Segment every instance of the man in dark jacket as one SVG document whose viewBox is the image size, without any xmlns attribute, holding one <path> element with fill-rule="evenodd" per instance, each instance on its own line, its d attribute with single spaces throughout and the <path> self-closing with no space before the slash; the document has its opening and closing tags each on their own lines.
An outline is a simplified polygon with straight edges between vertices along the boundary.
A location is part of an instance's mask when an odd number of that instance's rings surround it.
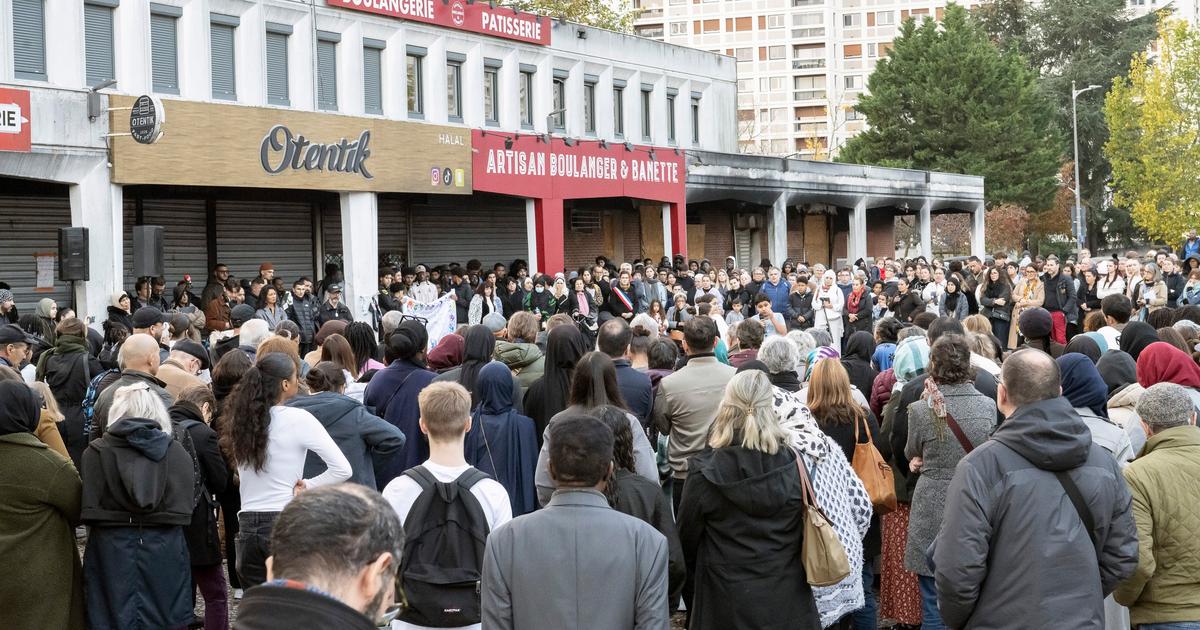
<svg viewBox="0 0 1200 630">
<path fill-rule="evenodd" d="M 303 356 L 312 350 L 313 339 L 318 327 L 316 321 L 318 306 L 316 298 L 312 295 L 309 289 L 309 278 L 302 277 L 293 283 L 291 304 L 287 308 L 287 315 L 290 320 L 296 322 L 300 329 L 300 355 Z"/>
<path fill-rule="evenodd" d="M 451 268 L 449 272 L 451 279 L 449 286 L 449 290 L 455 303 L 456 309 L 457 321 L 460 325 L 468 322 L 469 308 L 471 300 L 474 296 L 474 292 L 467 280 L 465 272 L 461 267 L 456 266 Z"/>
<path fill-rule="evenodd" d="M 272 561 L 268 569 L 269 581 L 248 591 L 242 601 L 233 630 L 293 630 L 299 628 L 354 630 L 372 630 L 378 625 L 386 625 L 394 615 L 388 612 L 394 600 L 394 578 L 399 567 L 404 541 L 402 525 L 395 512 L 378 492 L 357 484 L 338 484 L 305 491 L 289 502 L 276 521 L 271 540 Z"/>
<path fill-rule="evenodd" d="M 1043 278 L 1045 286 L 1045 298 L 1043 304 L 1043 308 L 1050 312 L 1053 323 L 1051 338 L 1054 342 L 1065 345 L 1067 341 L 1067 325 L 1076 323 L 1078 319 L 1077 294 L 1072 278 L 1061 272 L 1058 259 L 1051 255 L 1046 261 L 1043 268 L 1045 272 Z"/>
<path fill-rule="evenodd" d="M 361 484 L 376 489 L 375 465 L 381 465 L 405 446 L 406 437 L 400 429 L 375 415 L 362 404 L 338 391 L 320 391 L 308 396 L 298 396 L 288 401 L 287 406 L 303 409 L 318 419 L 349 461 L 353 472 L 347 481 Z M 307 457 L 304 470 L 305 478 L 311 478 L 325 471 L 326 466 L 320 458 L 310 451 Z M 334 388 L 344 390 L 344 384 Z"/>
<path fill-rule="evenodd" d="M 109 419 L 109 412 L 115 392 L 122 387 L 140 383 L 148 384 L 152 392 L 159 396 L 165 408 L 173 404 L 173 398 L 165 389 L 165 384 L 156 377 L 159 366 L 158 342 L 147 334 L 136 334 L 129 337 L 122 345 L 119 352 L 119 364 L 123 366 L 122 372 L 113 373 L 113 378 L 101 380 L 100 391 L 94 406 L 94 415 L 90 439 L 94 440 L 101 437 L 107 426 Z"/>
<path fill-rule="evenodd" d="M 211 363 L 215 365 L 225 354 L 241 346 L 241 327 L 247 322 L 254 318 L 255 312 L 254 308 L 248 305 L 242 304 L 233 308 L 230 313 L 231 335 L 216 342 L 212 348 L 213 359 Z"/>
<path fill-rule="evenodd" d="M 329 321 L 339 320 L 349 322 L 354 322 L 352 314 L 346 305 L 340 302 L 341 292 L 341 284 L 332 284 L 327 288 L 326 297 L 326 301 L 322 303 L 317 311 L 315 323 L 318 327 Z"/>
<path fill-rule="evenodd" d="M 597 339 L 597 349 L 612 358 L 616 369 L 616 376 L 621 395 L 631 413 L 636 416 L 644 429 L 648 425 L 649 417 L 653 409 L 653 391 L 649 376 L 633 368 L 629 356 L 629 348 L 632 338 L 632 329 L 624 320 L 612 319 L 600 326 Z"/>
<path fill-rule="evenodd" d="M 931 548 L 939 608 L 946 625 L 953 628 L 1027 629 L 1034 628 L 1104 629 L 1104 598 L 1137 568 L 1138 544 L 1130 491 L 1114 458 L 1091 440 L 1087 426 L 1061 394 L 1060 373 L 1054 360 L 1038 350 L 1020 350 L 1004 362 L 997 406 L 1007 417 L 990 439 L 960 461 L 947 494 L 942 527 Z"/>
</svg>

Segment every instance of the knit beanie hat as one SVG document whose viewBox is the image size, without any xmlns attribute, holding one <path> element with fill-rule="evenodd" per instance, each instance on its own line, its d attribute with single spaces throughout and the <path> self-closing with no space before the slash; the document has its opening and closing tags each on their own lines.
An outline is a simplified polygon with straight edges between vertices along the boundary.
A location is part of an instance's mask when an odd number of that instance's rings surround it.
<svg viewBox="0 0 1200 630">
<path fill-rule="evenodd" d="M 15 301 L 13 294 L 10 290 L 6 289 L 0 289 L 0 304 L 9 301 Z"/>
</svg>

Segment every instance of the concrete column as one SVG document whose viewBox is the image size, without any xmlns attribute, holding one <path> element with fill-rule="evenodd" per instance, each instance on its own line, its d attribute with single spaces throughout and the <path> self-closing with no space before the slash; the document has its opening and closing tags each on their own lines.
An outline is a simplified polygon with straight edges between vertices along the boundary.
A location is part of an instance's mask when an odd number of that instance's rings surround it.
<svg viewBox="0 0 1200 630">
<path fill-rule="evenodd" d="M 668 252 L 669 257 L 676 253 L 688 256 L 687 226 L 686 219 L 686 206 L 684 202 L 666 204 L 670 207 L 670 237 L 674 252 Z"/>
<path fill-rule="evenodd" d="M 77 315 L 89 323 L 98 323 L 104 320 L 110 296 L 123 288 L 123 187 L 111 183 L 108 166 L 102 160 L 77 183 L 69 187 L 72 226 L 88 228 L 89 244 L 88 250 L 90 281 L 75 283 L 75 300 Z"/>
<path fill-rule="evenodd" d="M 851 264 L 857 259 L 866 257 L 866 235 L 867 231 L 866 222 L 867 207 L 869 199 L 862 196 L 856 203 L 850 214 L 847 248 L 847 264 Z"/>
<path fill-rule="evenodd" d="M 774 265 L 781 266 L 787 257 L 787 194 L 780 194 L 774 202 L 772 212 L 767 226 L 768 246 L 768 256 Z"/>
<path fill-rule="evenodd" d="M 536 204 L 534 199 L 526 199 L 527 257 L 531 276 L 540 273 L 538 253 Z"/>
<path fill-rule="evenodd" d="M 920 244 L 919 248 L 920 254 L 928 260 L 932 260 L 933 255 L 932 248 L 931 225 L 931 218 L 932 200 L 926 199 L 923 203 L 919 213 L 918 222 L 918 226 L 920 238 Z"/>
<path fill-rule="evenodd" d="M 664 203 L 662 206 L 662 217 L 664 245 L 663 254 L 669 258 L 673 257 L 672 220 L 672 204 Z"/>
<path fill-rule="evenodd" d="M 534 223 L 536 235 L 536 256 L 542 273 L 551 274 L 565 270 L 565 263 L 564 214 L 563 199 L 534 199 L 535 217 Z"/>
<path fill-rule="evenodd" d="M 972 212 L 972 225 L 970 241 L 970 254 L 983 259 L 986 253 L 985 248 L 985 229 L 986 207 L 984 203 L 980 202 Z"/>
<path fill-rule="evenodd" d="M 378 276 L 378 214 L 377 195 L 372 192 L 348 192 L 339 194 L 342 236 L 343 268 L 345 283 L 343 290 L 343 299 L 356 321 L 372 322 L 368 308 L 377 288 Z"/>
</svg>

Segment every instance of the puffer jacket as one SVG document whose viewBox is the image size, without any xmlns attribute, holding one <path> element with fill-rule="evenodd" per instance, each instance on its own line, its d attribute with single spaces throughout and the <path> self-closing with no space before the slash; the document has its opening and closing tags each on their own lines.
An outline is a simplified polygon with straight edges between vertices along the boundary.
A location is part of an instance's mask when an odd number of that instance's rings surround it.
<svg viewBox="0 0 1200 630">
<path fill-rule="evenodd" d="M 1200 600 L 1196 596 L 1196 576 L 1200 574 L 1200 512 L 1195 507 L 1200 504 L 1200 487 L 1194 482 L 1200 474 L 1200 431 L 1190 425 L 1166 429 L 1150 437 L 1141 456 L 1123 471 L 1133 497 L 1133 509 L 1137 526 L 1139 561 L 1133 575 L 1119 586 L 1113 595 L 1118 602 L 1129 607 L 1133 625 L 1200 620 Z"/>
<path fill-rule="evenodd" d="M 1136 404 L 1145 390 L 1139 383 L 1132 383 L 1118 390 L 1111 395 L 1107 404 L 1109 419 L 1124 429 L 1129 438 L 1132 451 L 1135 455 L 1139 453 L 1146 442 L 1146 435 L 1139 416 L 1136 410 Z"/>
<path fill-rule="evenodd" d="M 514 372 L 523 390 L 527 390 L 531 385 L 543 376 L 545 359 L 543 351 L 537 345 L 530 343 L 518 343 L 503 341 L 498 341 L 494 351 L 494 358 L 504 363 Z"/>
<path fill-rule="evenodd" d="M 940 611 L 947 626 L 954 628 L 986 628 L 991 630 L 1043 628 L 1104 629 L 1104 600 L 1138 565 L 1138 542 L 1130 492 L 1112 455 L 1092 442 L 1089 429 L 1064 396 L 1019 407 L 985 443 L 976 448 L 959 463 L 947 493 L 943 525 L 931 549 Z M 1054 474 L 1065 471 L 1078 487 L 1094 520 L 1095 547 L 1092 543 L 1080 517 Z M 1069 579 L 1064 579 L 1063 567 L 1070 567 Z"/>
<path fill-rule="evenodd" d="M 295 298 L 294 293 L 291 305 L 287 307 L 286 313 L 289 320 L 296 322 L 301 332 L 301 342 L 308 345 L 313 341 L 317 328 L 316 322 L 318 306 L 317 300 L 311 295 L 305 295 L 304 299 Z"/>
</svg>

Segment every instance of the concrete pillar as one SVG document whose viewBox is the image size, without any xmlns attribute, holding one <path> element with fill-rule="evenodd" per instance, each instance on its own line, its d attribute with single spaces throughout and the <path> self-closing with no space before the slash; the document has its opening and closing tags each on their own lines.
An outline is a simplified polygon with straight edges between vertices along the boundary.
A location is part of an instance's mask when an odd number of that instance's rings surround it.
<svg viewBox="0 0 1200 630">
<path fill-rule="evenodd" d="M 933 255 L 932 248 L 931 225 L 931 218 L 932 200 L 926 199 L 923 203 L 919 212 L 918 224 L 920 239 L 920 244 L 919 248 L 920 254 L 928 260 L 932 260 Z"/>
<path fill-rule="evenodd" d="M 378 214 L 377 195 L 372 192 L 347 192 L 340 194 L 343 264 L 345 283 L 343 290 L 343 299 L 356 321 L 372 322 L 368 307 L 376 292 L 378 280 Z"/>
<path fill-rule="evenodd" d="M 664 246 L 663 251 L 663 255 L 671 258 L 673 254 L 672 225 L 672 205 L 665 202 L 662 206 L 662 217 Z"/>
<path fill-rule="evenodd" d="M 72 226 L 89 228 L 88 252 L 90 281 L 75 283 L 75 301 L 78 316 L 88 322 L 97 324 L 105 319 L 110 296 L 123 289 L 123 187 L 110 182 L 108 165 L 102 160 L 78 182 L 69 187 Z"/>
<path fill-rule="evenodd" d="M 772 211 L 767 227 L 768 249 L 768 256 L 774 265 L 781 266 L 787 257 L 787 194 L 780 194 L 774 202 Z"/>
<path fill-rule="evenodd" d="M 527 259 L 530 271 L 531 277 L 540 273 L 538 253 L 538 244 L 536 224 L 537 213 L 535 199 L 526 199 Z"/>
<path fill-rule="evenodd" d="M 564 214 L 563 199 L 534 199 L 534 222 L 536 237 L 536 257 L 539 262 L 541 273 L 550 274 L 564 271 L 565 263 Z"/>
<path fill-rule="evenodd" d="M 866 245 L 866 217 L 868 201 L 868 197 L 861 197 L 856 203 L 850 214 L 848 230 L 847 253 L 847 264 L 851 264 L 860 258 L 865 258 L 867 250 Z"/>
<path fill-rule="evenodd" d="M 985 229 L 986 207 L 984 203 L 980 202 L 972 212 L 972 224 L 970 242 L 970 254 L 983 259 L 986 253 L 985 248 Z"/>
<path fill-rule="evenodd" d="M 688 249 L 686 215 L 686 206 L 684 202 L 668 203 L 670 215 L 670 237 L 673 248 L 673 252 L 669 252 L 668 255 L 681 254 L 686 257 L 688 254 Z"/>
</svg>

